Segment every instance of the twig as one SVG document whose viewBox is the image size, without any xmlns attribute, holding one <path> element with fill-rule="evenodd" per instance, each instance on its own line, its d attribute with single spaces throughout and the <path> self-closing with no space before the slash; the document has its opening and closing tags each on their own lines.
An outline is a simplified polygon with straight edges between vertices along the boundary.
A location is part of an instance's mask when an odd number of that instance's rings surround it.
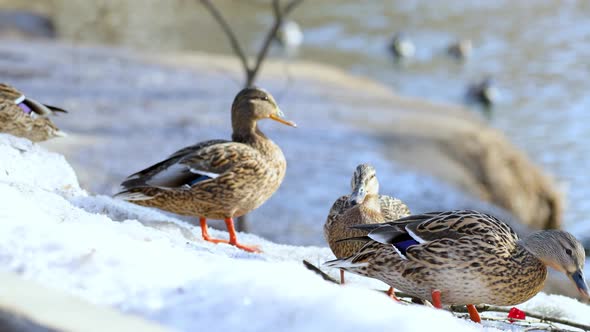
<svg viewBox="0 0 590 332">
<path fill-rule="evenodd" d="M 581 329 L 586 331 L 590 331 L 590 326 L 582 324 L 559 318 L 549 317 L 542 315 L 530 312 L 523 311 L 527 317 L 538 319 L 543 322 L 556 323 L 570 326 Z M 509 313 L 510 309 L 504 307 L 489 305 L 478 305 L 476 307 L 479 312 L 487 312 L 485 311 L 494 312 Z M 466 307 L 462 306 L 451 306 L 451 311 L 463 313 L 467 312 Z"/>
<path fill-rule="evenodd" d="M 273 24 L 271 28 L 267 34 L 265 39 L 256 59 L 255 66 L 248 71 L 247 77 L 246 86 L 251 86 L 254 82 L 263 62 L 267 55 L 271 44 L 277 33 L 284 19 L 296 6 L 300 4 L 304 0 L 291 0 L 281 11 L 280 4 L 280 0 L 273 0 L 273 11 L 275 19 Z"/>
<path fill-rule="evenodd" d="M 335 284 L 340 284 L 340 282 L 330 276 L 311 263 L 306 260 L 302 261 L 305 267 L 321 276 L 324 280 L 331 282 Z"/>
<path fill-rule="evenodd" d="M 341 283 L 324 272 L 316 266 L 306 260 L 302 261 L 305 267 L 319 275 L 325 280 L 332 283 L 340 285 Z M 397 298 L 409 298 L 413 300 L 414 299 L 411 295 L 404 293 L 396 291 L 395 293 Z M 382 293 L 387 294 L 387 290 L 374 290 Z M 408 303 L 412 302 L 414 301 L 408 301 Z"/>
<path fill-rule="evenodd" d="M 230 42 L 232 48 L 240 60 L 245 71 L 247 78 L 249 74 L 249 67 L 247 58 L 235 34 L 219 10 L 208 0 L 200 0 L 202 4 L 206 7 L 214 18 L 221 26 L 224 32 L 227 36 Z"/>
</svg>

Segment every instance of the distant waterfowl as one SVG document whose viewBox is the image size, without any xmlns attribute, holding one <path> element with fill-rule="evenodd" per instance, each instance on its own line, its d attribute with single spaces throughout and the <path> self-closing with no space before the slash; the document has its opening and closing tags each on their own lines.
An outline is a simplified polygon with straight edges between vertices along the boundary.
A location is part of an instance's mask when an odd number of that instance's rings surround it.
<svg viewBox="0 0 590 332">
<path fill-rule="evenodd" d="M 57 107 L 42 104 L 30 98 L 26 97 L 22 93 L 11 86 L 0 83 L 0 132 L 11 134 L 16 136 L 23 137 L 35 142 L 43 141 L 55 137 L 61 137 L 66 136 L 64 132 L 60 131 L 48 117 L 53 115 L 57 112 L 68 113 L 64 110 Z"/>
<path fill-rule="evenodd" d="M 471 84 L 468 88 L 467 95 L 468 99 L 472 101 L 483 105 L 484 106 L 488 107 L 492 106 L 497 103 L 500 96 L 500 92 L 496 85 L 494 79 L 487 77 L 482 80 L 478 82 Z"/>
<path fill-rule="evenodd" d="M 297 22 L 291 20 L 287 20 L 282 23 L 279 28 L 277 32 L 276 38 L 278 42 L 282 45 L 287 48 L 294 48 L 298 47 L 302 44 L 304 36 L 302 30 Z"/>
<path fill-rule="evenodd" d="M 453 43 L 448 47 L 447 52 L 450 56 L 454 57 L 460 60 L 463 60 L 467 58 L 471 55 L 473 47 L 472 44 L 471 40 L 467 39 L 462 39 Z"/>
<path fill-rule="evenodd" d="M 258 120 L 270 119 L 295 128 L 295 123 L 286 120 L 273 97 L 267 91 L 257 88 L 246 88 L 239 92 L 232 103 L 231 116 L 233 132 L 232 141 L 222 140 L 212 140 L 203 142 L 181 149 L 162 161 L 128 177 L 122 184 L 124 190 L 114 196 L 140 205 L 153 207 L 179 214 L 199 216 L 203 240 L 215 243 L 227 243 L 249 252 L 258 252 L 259 248 L 238 243 L 233 219 L 254 210 L 266 201 L 279 187 L 285 175 L 286 169 L 286 161 L 281 149 L 261 132 L 257 125 Z M 206 219 L 224 219 L 229 233 L 229 240 L 214 239 L 209 236 Z"/>
<path fill-rule="evenodd" d="M 374 167 L 368 164 L 362 164 L 357 166 L 351 181 L 351 194 L 343 196 L 336 200 L 331 208 L 324 226 L 324 236 L 335 256 L 339 258 L 346 258 L 361 249 L 363 243 L 356 241 L 339 242 L 338 240 L 359 236 L 366 236 L 368 232 L 351 228 L 351 226 L 362 224 L 371 224 L 394 220 L 410 214 L 409 208 L 398 199 L 383 195 L 379 195 L 379 184 Z M 344 274 L 341 269 L 341 283 L 344 283 Z"/>
<path fill-rule="evenodd" d="M 390 51 L 398 58 L 409 58 L 414 56 L 415 52 L 415 46 L 413 42 L 407 37 L 401 33 L 396 33 L 392 39 L 389 47 Z"/>
<path fill-rule="evenodd" d="M 369 232 L 364 247 L 349 257 L 326 262 L 325 266 L 338 268 L 365 276 L 376 278 L 415 297 L 432 301 L 435 307 L 440 308 L 444 305 L 466 305 L 473 321 L 480 322 L 475 304 L 489 304 L 507 306 L 518 304 L 528 300 L 541 290 L 546 279 L 548 266 L 566 274 L 584 297 L 588 298 L 588 288 L 583 274 L 585 258 L 584 248 L 571 234 L 560 230 L 548 230 L 535 232 L 523 239 L 519 239 L 515 232 L 503 222 L 490 215 L 468 210 L 446 211 L 409 216 L 390 223 L 358 225 L 353 228 Z"/>
</svg>

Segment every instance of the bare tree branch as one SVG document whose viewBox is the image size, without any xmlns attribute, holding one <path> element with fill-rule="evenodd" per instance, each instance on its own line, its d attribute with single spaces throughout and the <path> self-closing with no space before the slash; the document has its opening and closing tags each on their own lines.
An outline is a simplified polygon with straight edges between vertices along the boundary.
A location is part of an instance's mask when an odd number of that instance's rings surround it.
<svg viewBox="0 0 590 332">
<path fill-rule="evenodd" d="M 280 7 L 280 0 L 273 0 L 272 5 L 275 18 L 274 22 L 271 28 L 267 34 L 265 39 L 256 59 L 254 68 L 250 69 L 249 74 L 247 78 L 246 86 L 251 86 L 254 82 L 263 62 L 267 55 L 273 40 L 276 36 L 277 32 L 281 26 L 285 17 L 299 4 L 304 0 L 292 0 L 285 6 L 283 10 Z"/>
<path fill-rule="evenodd" d="M 224 32 L 227 36 L 230 42 L 232 48 L 240 60 L 245 71 L 246 77 L 250 77 L 249 71 L 250 71 L 247 57 L 240 44 L 235 34 L 216 6 L 212 4 L 210 0 L 200 0 L 202 4 L 206 7 L 214 18 L 221 26 Z"/>
</svg>

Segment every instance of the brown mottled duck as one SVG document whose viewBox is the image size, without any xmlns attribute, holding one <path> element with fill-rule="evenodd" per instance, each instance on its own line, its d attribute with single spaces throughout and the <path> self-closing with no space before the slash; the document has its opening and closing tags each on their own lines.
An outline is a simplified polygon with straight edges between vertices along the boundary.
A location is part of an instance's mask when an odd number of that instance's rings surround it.
<svg viewBox="0 0 590 332">
<path fill-rule="evenodd" d="M 357 241 L 338 241 L 347 238 L 367 235 L 367 231 L 352 229 L 351 226 L 362 224 L 372 224 L 395 220 L 410 214 L 409 208 L 401 201 L 392 197 L 379 194 L 379 184 L 374 167 L 368 164 L 359 164 L 356 169 L 351 180 L 351 194 L 343 196 L 336 200 L 331 209 L 324 226 L 324 236 L 336 258 L 346 258 L 361 249 L 364 243 Z M 344 271 L 340 270 L 341 283 L 344 283 Z M 389 294 L 393 296 L 392 290 Z"/>
<path fill-rule="evenodd" d="M 203 240 L 215 243 L 227 243 L 249 252 L 259 252 L 258 247 L 244 245 L 238 242 L 233 219 L 254 210 L 266 201 L 279 187 L 285 175 L 286 169 L 286 161 L 281 149 L 257 127 L 258 120 L 270 119 L 295 128 L 295 123 L 286 120 L 273 97 L 263 89 L 255 88 L 246 88 L 239 92 L 235 98 L 231 108 L 232 140 L 212 140 L 203 142 L 181 149 L 162 161 L 128 177 L 122 184 L 124 190 L 114 196 L 144 206 L 154 207 L 178 214 L 199 216 Z M 229 240 L 214 239 L 209 236 L 206 219 L 224 219 L 229 235 Z"/>
<path fill-rule="evenodd" d="M 55 137 L 61 137 L 66 136 L 64 132 L 60 131 L 52 122 L 48 117 L 56 112 L 68 113 L 60 108 L 42 104 L 32 99 L 28 98 L 13 87 L 6 84 L 0 83 L 0 132 L 11 134 L 16 136 L 23 137 L 35 142 L 43 141 Z"/>
<path fill-rule="evenodd" d="M 468 210 L 446 211 L 409 216 L 390 223 L 354 226 L 359 229 L 370 231 L 366 238 L 367 242 L 361 250 L 346 258 L 326 262 L 325 266 L 339 268 L 362 275 L 376 278 L 415 297 L 432 301 L 435 307 L 441 308 L 442 304 L 453 305 L 467 305 L 472 321 L 481 322 L 474 304 L 490 304 L 504 306 L 519 304 L 531 298 L 541 290 L 547 275 L 547 265 L 566 274 L 584 297 L 588 298 L 588 290 L 583 272 L 585 257 L 584 247 L 571 234 L 560 230 L 547 230 L 535 232 L 520 240 L 515 232 L 505 223 L 490 215 Z"/>
</svg>

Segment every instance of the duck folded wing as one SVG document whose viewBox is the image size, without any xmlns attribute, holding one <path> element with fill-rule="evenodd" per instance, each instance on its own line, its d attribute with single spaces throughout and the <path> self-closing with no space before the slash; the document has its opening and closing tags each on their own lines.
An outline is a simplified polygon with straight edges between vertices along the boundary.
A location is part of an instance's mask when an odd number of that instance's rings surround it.
<svg viewBox="0 0 590 332">
<path fill-rule="evenodd" d="M 147 169 L 131 176 L 123 183 L 123 187 L 127 189 L 140 186 L 149 186 L 165 188 L 189 188 L 199 183 L 216 178 L 238 164 L 246 163 L 258 157 L 258 152 L 245 144 L 219 140 L 206 142 L 190 147 L 185 148 L 176 152 L 166 160 L 154 165 Z"/>
</svg>

